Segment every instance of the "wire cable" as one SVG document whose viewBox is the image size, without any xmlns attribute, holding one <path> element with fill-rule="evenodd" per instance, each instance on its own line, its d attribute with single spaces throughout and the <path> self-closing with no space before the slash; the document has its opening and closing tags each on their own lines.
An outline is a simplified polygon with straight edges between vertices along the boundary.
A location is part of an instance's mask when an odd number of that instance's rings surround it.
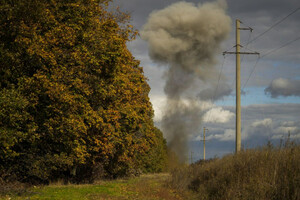
<svg viewBox="0 0 300 200">
<path fill-rule="evenodd" d="M 260 57 L 262 58 L 271 54 L 279 50 L 280 49 L 281 49 L 297 41 L 298 40 L 300 40 L 300 36 L 290 41 L 279 47 L 268 52 L 262 56 Z"/>
<path fill-rule="evenodd" d="M 261 59 L 264 57 L 265 57 L 279 50 L 280 49 L 281 49 L 299 40 L 300 40 L 300 36 L 290 41 L 279 47 L 274 49 L 259 57 L 258 58 L 249 76 L 247 80 L 242 88 L 243 89 L 244 89 L 251 77 L 255 69 L 256 68 L 259 61 Z"/>
<path fill-rule="evenodd" d="M 245 87 L 250 79 L 250 78 L 252 75 L 254 71 L 257 66 L 258 63 L 260 59 L 260 57 L 258 57 L 255 63 L 254 67 L 253 67 L 251 72 L 247 79 L 247 80 L 243 86 L 242 89 L 243 91 Z"/>
<path fill-rule="evenodd" d="M 248 48 L 247 48 L 252 35 L 252 31 L 250 31 L 249 34 L 246 44 L 246 46 L 245 47 L 241 47 L 249 50 Z M 233 91 L 234 88 L 233 87 L 236 80 L 236 76 L 235 75 L 231 84 L 230 83 L 230 87 Z M 243 63 L 245 55 L 243 53 L 241 60 L 241 65 Z M 252 51 L 251 49 L 250 51 Z"/>
<path fill-rule="evenodd" d="M 253 32 L 254 31 L 250 31 L 249 34 L 246 45 L 245 47 L 241 47 L 247 49 L 251 51 L 253 51 L 247 48 Z M 235 76 L 232 83 L 231 84 L 230 88 L 234 89 L 233 86 L 236 80 L 236 76 Z M 244 60 L 245 55 L 243 53 L 241 60 L 241 66 Z"/>
<path fill-rule="evenodd" d="M 212 99 L 212 103 L 214 100 L 216 95 L 217 89 L 218 91 L 219 84 L 221 77 L 222 72 L 223 70 L 226 57 L 225 54 L 222 62 L 222 64 L 221 69 L 219 75 L 216 89 L 215 89 L 213 98 Z M 211 113 L 212 112 L 206 111 L 210 113 L 206 114 L 209 115 L 207 116 L 208 120 L 211 118 Z"/>
<path fill-rule="evenodd" d="M 244 48 L 247 49 L 248 45 L 252 35 L 253 31 L 250 31 L 249 34 L 246 45 Z M 241 63 L 242 63 L 245 55 L 242 55 Z"/>
<path fill-rule="evenodd" d="M 219 84 L 221 77 L 222 72 L 224 67 L 225 59 L 226 58 L 224 55 L 224 57 L 221 69 L 220 71 L 218 80 L 216 89 L 214 93 L 213 99 L 212 99 L 214 102 L 216 94 L 219 86 Z"/>
<path fill-rule="evenodd" d="M 297 8 L 290 13 L 286 16 L 274 24 L 269 28 L 268 29 L 257 36 L 248 43 L 251 43 L 253 42 L 268 32 L 276 26 L 282 22 L 295 13 L 299 10 L 300 10 L 300 7 Z"/>
</svg>

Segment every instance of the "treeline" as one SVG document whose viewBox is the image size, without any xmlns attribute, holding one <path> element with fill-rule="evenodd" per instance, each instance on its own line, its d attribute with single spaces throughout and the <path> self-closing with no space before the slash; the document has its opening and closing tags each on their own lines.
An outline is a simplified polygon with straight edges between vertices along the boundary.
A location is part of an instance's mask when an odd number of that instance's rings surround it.
<svg viewBox="0 0 300 200">
<path fill-rule="evenodd" d="M 148 95 L 150 89 L 139 63 L 132 55 L 126 47 L 126 42 L 133 40 L 137 33 L 128 22 L 129 16 L 117 10 L 108 10 L 108 0 L 21 0 L 15 1 L 3 0 L 0 7 L 0 182 L 17 181 L 35 183 L 46 183 L 60 179 L 77 182 L 93 181 L 93 179 L 101 177 L 114 177 L 124 176 L 141 172 L 160 172 L 166 167 L 166 143 L 160 130 L 154 127 L 153 120 L 153 110 Z"/>
</svg>

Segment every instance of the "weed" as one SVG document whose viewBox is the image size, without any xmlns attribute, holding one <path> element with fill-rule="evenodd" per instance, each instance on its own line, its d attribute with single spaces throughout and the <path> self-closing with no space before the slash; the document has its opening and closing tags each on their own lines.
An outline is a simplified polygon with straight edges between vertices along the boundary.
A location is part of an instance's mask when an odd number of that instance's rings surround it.
<svg viewBox="0 0 300 200">
<path fill-rule="evenodd" d="M 173 188 L 192 191 L 198 195 L 198 199 L 237 199 L 242 200 L 257 199 L 296 200 L 300 199 L 300 146 L 290 142 L 284 146 L 276 147 L 269 145 L 261 148 L 244 150 L 237 154 L 225 156 L 221 159 L 216 159 L 210 162 L 204 162 L 185 168 L 173 171 L 170 184 Z"/>
</svg>

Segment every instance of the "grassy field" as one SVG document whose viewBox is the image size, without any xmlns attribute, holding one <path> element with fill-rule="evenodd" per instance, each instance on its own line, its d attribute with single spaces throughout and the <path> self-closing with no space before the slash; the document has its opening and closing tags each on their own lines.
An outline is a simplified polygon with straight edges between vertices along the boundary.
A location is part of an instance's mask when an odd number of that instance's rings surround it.
<svg viewBox="0 0 300 200">
<path fill-rule="evenodd" d="M 181 195 L 181 196 L 171 189 L 166 185 L 167 180 L 170 178 L 168 174 L 153 174 L 149 175 L 143 175 L 137 178 L 108 181 L 99 182 L 94 184 L 88 185 L 63 185 L 58 183 L 43 187 L 35 187 L 29 190 L 25 193 L 21 195 L 3 195 L 0 199 L 7 199 L 26 200 L 24 199 L 33 200 L 101 200 L 182 200 L 188 198 Z"/>
</svg>

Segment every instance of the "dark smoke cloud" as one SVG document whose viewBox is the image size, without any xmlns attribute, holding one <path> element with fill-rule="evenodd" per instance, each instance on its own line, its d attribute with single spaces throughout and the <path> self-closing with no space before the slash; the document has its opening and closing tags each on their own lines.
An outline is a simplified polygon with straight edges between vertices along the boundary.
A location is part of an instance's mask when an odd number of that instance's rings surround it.
<svg viewBox="0 0 300 200">
<path fill-rule="evenodd" d="M 169 72 L 169 84 L 176 84 L 178 75 L 177 71 L 181 69 L 182 76 L 191 76 L 183 82 L 189 84 L 196 78 L 200 78 L 203 80 L 208 80 L 215 77 L 214 69 L 212 71 L 212 66 L 216 63 L 214 56 L 219 47 L 220 43 L 226 38 L 231 28 L 231 19 L 225 14 L 223 1 L 219 1 L 218 3 L 208 3 L 196 6 L 192 3 L 182 2 L 176 3 L 162 10 L 151 13 L 147 23 L 141 32 L 142 39 L 148 41 L 149 47 L 149 52 L 150 56 L 154 61 L 165 64 L 169 64 L 171 69 Z M 185 83 L 182 87 L 186 87 Z"/>
<path fill-rule="evenodd" d="M 286 96 L 284 97 L 291 96 L 300 96 L 300 80 L 291 80 L 280 78 L 273 80 L 269 86 L 265 89 L 265 94 L 269 95 L 273 98 L 276 98 L 280 96 Z"/>
<path fill-rule="evenodd" d="M 179 156 L 182 162 L 185 160 L 185 155 L 187 151 L 186 144 L 188 136 L 200 131 L 201 121 L 201 111 L 200 107 L 193 99 L 187 98 L 187 91 L 194 89 L 192 87 L 196 80 L 200 80 L 211 85 L 216 85 L 216 78 L 218 76 L 214 67 L 216 63 L 215 54 L 219 52 L 220 43 L 227 37 L 231 27 L 231 19 L 226 15 L 225 11 L 226 5 L 225 1 L 218 1 L 213 3 L 208 3 L 196 5 L 192 3 L 184 2 L 176 3 L 162 10 L 156 11 L 150 14 L 148 21 L 141 32 L 141 37 L 148 42 L 149 48 L 149 54 L 152 60 L 158 63 L 169 66 L 166 76 L 167 80 L 164 90 L 168 98 L 164 116 L 162 122 L 163 130 L 169 141 L 170 146 Z"/>
<path fill-rule="evenodd" d="M 201 119 L 203 114 L 200 109 L 199 102 L 190 100 L 180 101 L 178 99 L 172 100 L 168 99 L 167 106 L 164 115 L 162 119 L 162 127 L 165 134 L 169 141 L 169 145 L 172 149 L 178 156 L 182 162 L 186 161 L 186 156 L 188 153 L 188 148 L 187 146 L 188 138 L 193 135 L 199 133 L 199 129 L 201 124 Z"/>
</svg>

